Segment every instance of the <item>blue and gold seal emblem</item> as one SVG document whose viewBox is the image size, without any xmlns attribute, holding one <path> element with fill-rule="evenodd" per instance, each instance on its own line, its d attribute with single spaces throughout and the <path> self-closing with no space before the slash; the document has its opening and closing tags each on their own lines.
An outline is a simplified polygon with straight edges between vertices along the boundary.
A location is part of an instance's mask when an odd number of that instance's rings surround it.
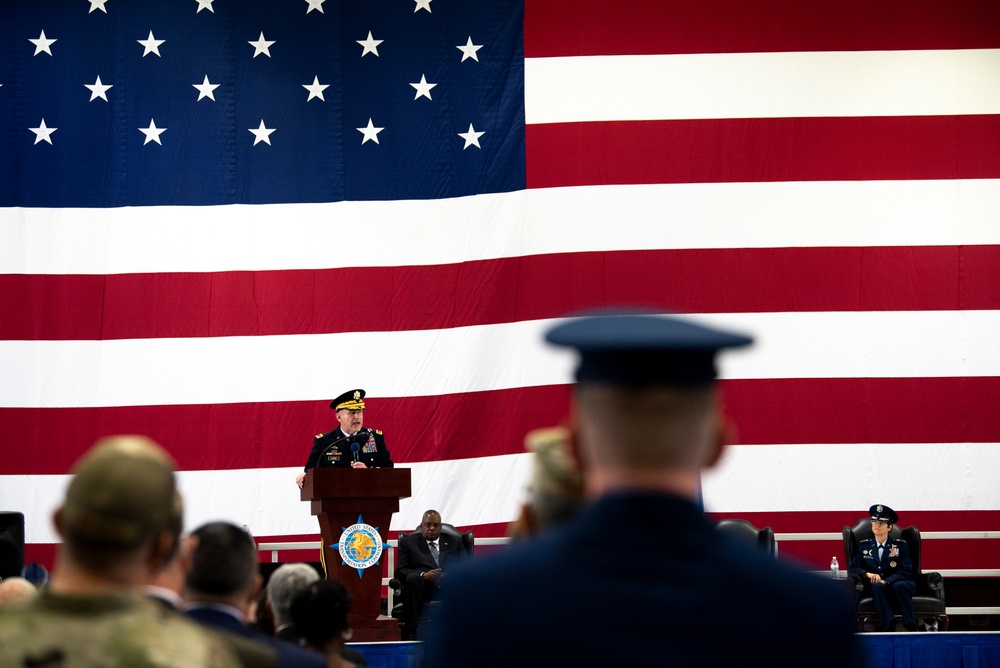
<svg viewBox="0 0 1000 668">
<path fill-rule="evenodd" d="M 356 569 L 360 578 L 368 567 L 378 564 L 383 551 L 383 544 L 377 527 L 373 527 L 364 523 L 360 514 L 357 523 L 344 529 L 339 539 L 338 550 L 344 564 Z"/>
</svg>

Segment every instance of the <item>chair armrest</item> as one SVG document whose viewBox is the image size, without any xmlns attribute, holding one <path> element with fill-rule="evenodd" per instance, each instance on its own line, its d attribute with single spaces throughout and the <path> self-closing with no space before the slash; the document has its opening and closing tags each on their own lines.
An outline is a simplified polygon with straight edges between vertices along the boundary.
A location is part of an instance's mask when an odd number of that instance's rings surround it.
<svg viewBox="0 0 1000 668">
<path fill-rule="evenodd" d="M 852 586 L 855 591 L 860 593 L 864 591 L 864 584 L 863 580 L 859 575 L 855 574 L 848 574 L 847 579 Z"/>
<path fill-rule="evenodd" d="M 937 572 L 929 572 L 922 574 L 925 576 L 927 584 L 932 593 L 941 601 L 945 601 L 944 584 L 943 577 Z"/>
<path fill-rule="evenodd" d="M 402 582 L 396 578 L 391 578 L 388 583 L 388 587 L 394 591 L 398 595 L 402 587 Z"/>
</svg>

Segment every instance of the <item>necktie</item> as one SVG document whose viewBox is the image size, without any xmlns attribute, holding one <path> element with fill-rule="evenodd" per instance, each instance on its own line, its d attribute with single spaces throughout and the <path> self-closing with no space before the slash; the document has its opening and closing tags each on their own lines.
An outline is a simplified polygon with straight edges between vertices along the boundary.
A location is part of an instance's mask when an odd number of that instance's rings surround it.
<svg viewBox="0 0 1000 668">
<path fill-rule="evenodd" d="M 431 553 L 431 555 L 436 565 L 440 565 L 438 548 L 436 540 L 428 543 Z"/>
<path fill-rule="evenodd" d="M 884 544 L 879 543 L 878 548 L 878 556 L 880 563 L 882 560 L 883 556 Z"/>
</svg>

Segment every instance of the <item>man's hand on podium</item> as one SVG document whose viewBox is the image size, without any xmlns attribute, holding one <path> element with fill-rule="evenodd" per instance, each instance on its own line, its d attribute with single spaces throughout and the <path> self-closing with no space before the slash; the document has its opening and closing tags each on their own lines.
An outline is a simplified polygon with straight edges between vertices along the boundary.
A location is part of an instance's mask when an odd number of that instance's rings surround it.
<svg viewBox="0 0 1000 668">
<path fill-rule="evenodd" d="M 305 472 L 302 472 L 297 475 L 295 480 L 297 485 L 299 489 L 303 488 L 304 480 L 305 476 Z"/>
</svg>

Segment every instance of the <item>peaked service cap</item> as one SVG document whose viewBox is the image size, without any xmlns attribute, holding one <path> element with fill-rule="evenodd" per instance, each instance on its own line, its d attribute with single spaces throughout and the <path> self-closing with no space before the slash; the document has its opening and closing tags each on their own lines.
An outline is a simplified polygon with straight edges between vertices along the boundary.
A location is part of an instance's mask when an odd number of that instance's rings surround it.
<svg viewBox="0 0 1000 668">
<path fill-rule="evenodd" d="M 577 349 L 581 356 L 576 372 L 576 381 L 602 383 L 625 386 L 703 386 L 711 384 L 717 377 L 715 358 L 719 350 L 749 345 L 753 340 L 750 336 L 702 325 L 688 318 L 649 312 L 613 309 L 591 312 L 569 320 L 552 328 L 544 337 L 549 343 Z"/>
</svg>

